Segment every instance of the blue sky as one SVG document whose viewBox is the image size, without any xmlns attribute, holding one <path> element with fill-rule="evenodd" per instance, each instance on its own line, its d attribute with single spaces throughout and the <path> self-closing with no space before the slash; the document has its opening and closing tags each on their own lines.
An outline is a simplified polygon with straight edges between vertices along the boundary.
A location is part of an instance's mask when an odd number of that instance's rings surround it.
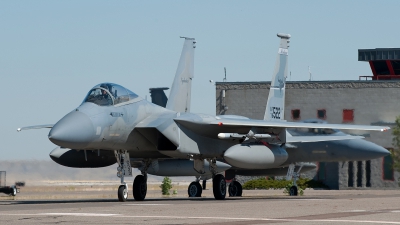
<svg viewBox="0 0 400 225">
<path fill-rule="evenodd" d="M 48 159 L 49 152 L 55 147 L 47 138 L 48 130 L 35 130 L 16 133 L 16 127 L 53 123 L 79 105 L 90 88 L 101 82 L 111 82 L 121 84 L 141 96 L 149 98 L 148 88 L 153 87 L 171 87 L 183 43 L 179 36 L 195 37 L 197 41 L 195 57 L 195 73 L 192 96 L 192 112 L 215 114 L 215 87 L 210 84 L 209 80 L 223 81 L 223 67 L 227 67 L 227 81 L 266 81 L 271 77 L 279 41 L 275 33 L 284 32 L 292 34 L 289 61 L 289 67 L 292 75 L 290 80 L 307 80 L 310 65 L 314 80 L 356 80 L 358 75 L 371 75 L 368 63 L 357 61 L 357 48 L 370 48 L 400 47 L 399 40 L 398 17 L 399 1 L 0 1 L 0 76 L 2 84 L 0 89 L 3 105 L 0 110 L 1 126 L 1 139 L 0 160 L 29 159 Z"/>
</svg>

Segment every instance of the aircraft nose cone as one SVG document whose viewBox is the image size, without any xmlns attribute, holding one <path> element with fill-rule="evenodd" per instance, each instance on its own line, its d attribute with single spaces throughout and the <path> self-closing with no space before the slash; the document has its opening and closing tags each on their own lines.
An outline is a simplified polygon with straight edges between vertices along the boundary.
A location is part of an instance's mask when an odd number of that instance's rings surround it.
<svg viewBox="0 0 400 225">
<path fill-rule="evenodd" d="M 94 139 L 95 133 L 94 125 L 90 119 L 87 115 L 81 112 L 77 111 L 73 111 L 65 116 L 61 120 L 56 123 L 50 131 L 48 137 L 50 141 L 59 146 L 64 147 L 78 149 L 82 149 L 88 146 L 89 143 Z"/>
<path fill-rule="evenodd" d="M 350 144 L 353 149 L 358 149 L 357 153 L 354 152 L 355 156 L 356 159 L 357 157 L 357 160 L 367 160 L 379 158 L 389 155 L 390 153 L 387 149 L 383 148 L 383 147 L 371 142 L 360 139 L 358 140 L 351 140 Z"/>
</svg>

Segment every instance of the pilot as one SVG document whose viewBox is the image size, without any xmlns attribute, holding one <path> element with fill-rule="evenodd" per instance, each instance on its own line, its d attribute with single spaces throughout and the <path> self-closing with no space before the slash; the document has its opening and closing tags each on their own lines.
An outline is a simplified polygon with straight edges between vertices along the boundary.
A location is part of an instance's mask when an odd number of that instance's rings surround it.
<svg viewBox="0 0 400 225">
<path fill-rule="evenodd" d="M 112 105 L 112 101 L 111 97 L 107 91 L 105 90 L 109 90 L 108 89 L 107 85 L 103 84 L 100 87 L 104 89 L 101 89 L 101 102 L 98 103 L 101 105 Z"/>
<path fill-rule="evenodd" d="M 101 89 L 101 91 L 103 98 L 107 99 L 108 97 L 109 99 L 109 96 L 107 92 L 108 91 L 106 91 L 103 89 Z"/>
</svg>

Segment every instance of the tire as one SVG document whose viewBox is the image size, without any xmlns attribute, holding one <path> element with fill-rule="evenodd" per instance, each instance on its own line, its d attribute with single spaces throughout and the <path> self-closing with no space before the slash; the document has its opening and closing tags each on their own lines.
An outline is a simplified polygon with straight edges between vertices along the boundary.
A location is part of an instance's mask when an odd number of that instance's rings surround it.
<svg viewBox="0 0 400 225">
<path fill-rule="evenodd" d="M 145 199 L 147 192 L 147 183 L 144 176 L 142 175 L 137 175 L 134 180 L 133 185 L 133 196 L 136 201 L 142 201 Z"/>
<path fill-rule="evenodd" d="M 126 201 L 128 197 L 128 193 L 127 189 L 125 185 L 120 185 L 118 189 L 118 199 L 120 202 L 124 202 Z"/>
<path fill-rule="evenodd" d="M 289 191 L 289 195 L 292 196 L 297 196 L 298 194 L 298 188 L 296 186 L 292 186 Z"/>
<path fill-rule="evenodd" d="M 14 196 L 18 195 L 17 194 L 17 188 L 16 187 L 12 187 L 12 191 L 11 195 Z"/>
<path fill-rule="evenodd" d="M 242 186 L 239 182 L 235 181 L 231 182 L 228 189 L 229 195 L 231 197 L 241 197 L 242 195 L 242 190 L 243 192 Z"/>
<path fill-rule="evenodd" d="M 203 188 L 202 189 L 202 184 L 201 186 L 199 182 L 196 182 L 197 187 L 199 191 L 196 197 L 201 197 Z"/>
<path fill-rule="evenodd" d="M 217 174 L 213 179 L 213 193 L 216 200 L 224 200 L 226 196 L 226 182 L 224 176 L 220 174 Z"/>
<path fill-rule="evenodd" d="M 191 197 L 201 197 L 202 192 L 202 188 L 200 184 L 198 183 L 200 182 L 191 182 L 188 188 L 188 196 Z"/>
</svg>

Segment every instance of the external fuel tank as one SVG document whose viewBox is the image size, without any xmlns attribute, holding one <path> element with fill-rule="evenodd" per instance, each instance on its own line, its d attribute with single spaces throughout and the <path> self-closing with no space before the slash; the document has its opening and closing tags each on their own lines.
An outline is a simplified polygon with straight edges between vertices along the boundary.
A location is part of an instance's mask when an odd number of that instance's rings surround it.
<svg viewBox="0 0 400 225">
<path fill-rule="evenodd" d="M 241 168 L 246 169 L 266 169 L 271 168 L 278 167 L 284 163 L 288 159 L 288 154 L 285 149 L 280 147 L 279 145 L 267 144 L 258 144 L 238 144 L 231 147 L 224 153 L 224 159 L 232 166 Z"/>
</svg>

